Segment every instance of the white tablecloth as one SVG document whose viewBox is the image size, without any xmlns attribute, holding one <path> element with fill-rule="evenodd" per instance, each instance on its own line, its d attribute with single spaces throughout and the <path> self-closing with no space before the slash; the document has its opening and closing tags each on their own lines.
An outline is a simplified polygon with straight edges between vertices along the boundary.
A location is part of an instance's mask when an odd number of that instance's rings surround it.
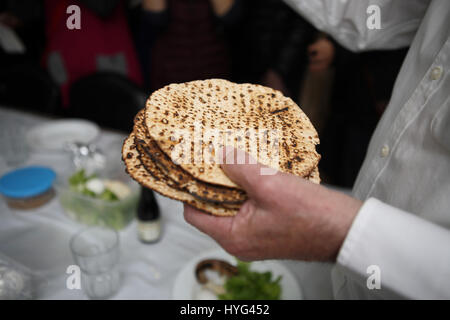
<svg viewBox="0 0 450 320">
<path fill-rule="evenodd" d="M 35 299 L 87 299 L 82 290 L 70 290 L 66 288 L 67 266 L 74 264 L 69 247 L 69 240 L 72 235 L 83 227 L 65 216 L 56 197 L 51 202 L 37 209 L 29 211 L 10 210 L 3 199 L 0 200 L 0 253 L 9 257 L 29 268 L 34 276 L 37 289 Z M 219 247 L 214 241 L 186 223 L 183 218 L 181 203 L 156 195 L 160 206 L 163 225 L 163 236 L 157 244 L 145 245 L 138 241 L 135 221 L 120 232 L 121 250 L 121 259 L 120 264 L 123 280 L 120 290 L 112 299 L 171 299 L 173 285 L 177 274 L 190 259 L 201 253 Z M 304 297 L 308 299 L 332 299 L 330 272 L 332 265 L 328 264 L 283 261 L 282 263 L 293 272 L 302 288 Z M 32 152 L 25 165 L 44 165 L 52 168 L 58 173 L 71 168 L 67 155 L 52 153 Z M 14 126 L 18 121 L 29 128 L 48 119 L 0 107 L 0 126 Z M 97 142 L 105 150 L 117 150 L 118 155 L 124 135 L 103 130 Z M 0 175 L 10 170 L 0 156 Z M 0 144 L 0 150 L 4 149 Z"/>
</svg>

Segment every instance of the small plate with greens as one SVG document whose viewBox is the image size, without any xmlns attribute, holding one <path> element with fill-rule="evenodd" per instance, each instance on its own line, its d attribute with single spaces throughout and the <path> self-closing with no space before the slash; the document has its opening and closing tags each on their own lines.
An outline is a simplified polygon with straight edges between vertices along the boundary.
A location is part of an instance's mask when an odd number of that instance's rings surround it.
<svg viewBox="0 0 450 320">
<path fill-rule="evenodd" d="M 88 225 L 96 225 L 109 227 L 118 230 L 123 228 L 131 222 L 135 215 L 137 207 L 140 189 L 134 182 L 124 179 L 105 179 L 96 174 L 87 174 L 84 170 L 80 170 L 67 177 L 60 179 L 56 185 L 61 204 L 68 216 L 81 223 Z"/>
<path fill-rule="evenodd" d="M 294 275 L 285 267 L 279 262 L 271 260 L 269 261 L 258 261 L 250 263 L 241 262 L 227 253 L 223 249 L 219 249 L 201 254 L 190 261 L 186 265 L 179 273 L 175 281 L 173 292 L 173 298 L 177 300 L 213 300 L 217 299 L 226 300 L 298 300 L 302 299 L 302 294 L 301 289 Z"/>
</svg>

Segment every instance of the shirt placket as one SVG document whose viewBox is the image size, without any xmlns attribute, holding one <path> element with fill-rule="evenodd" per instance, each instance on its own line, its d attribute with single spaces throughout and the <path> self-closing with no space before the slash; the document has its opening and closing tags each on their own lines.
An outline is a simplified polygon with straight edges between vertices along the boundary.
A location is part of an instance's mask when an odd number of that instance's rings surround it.
<svg viewBox="0 0 450 320">
<path fill-rule="evenodd" d="M 446 70 L 443 68 L 449 64 L 448 57 L 450 50 L 450 40 L 447 39 L 432 64 L 411 96 L 397 115 L 390 126 L 390 129 L 384 133 L 376 147 L 377 152 L 373 156 L 369 169 L 364 175 L 364 180 L 360 181 L 354 192 L 355 196 L 360 199 L 366 199 L 371 196 L 376 186 L 377 182 L 389 166 L 392 154 L 405 137 L 405 135 L 417 116 L 427 108 L 430 98 L 438 92 L 441 80 Z"/>
</svg>

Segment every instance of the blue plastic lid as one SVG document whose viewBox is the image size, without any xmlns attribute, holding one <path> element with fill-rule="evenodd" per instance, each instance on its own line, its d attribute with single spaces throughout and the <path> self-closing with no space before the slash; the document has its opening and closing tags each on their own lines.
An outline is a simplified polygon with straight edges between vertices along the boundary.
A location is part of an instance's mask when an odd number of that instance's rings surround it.
<svg viewBox="0 0 450 320">
<path fill-rule="evenodd" d="M 19 169 L 9 172 L 0 178 L 0 193 L 11 198 L 25 198 L 39 195 L 50 189 L 56 176 L 55 172 L 49 168 L 33 166 Z"/>
</svg>

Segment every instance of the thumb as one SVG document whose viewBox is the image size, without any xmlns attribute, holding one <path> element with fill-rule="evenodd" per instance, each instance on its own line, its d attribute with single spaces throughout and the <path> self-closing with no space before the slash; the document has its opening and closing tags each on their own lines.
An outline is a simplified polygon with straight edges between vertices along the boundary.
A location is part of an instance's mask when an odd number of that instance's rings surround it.
<svg viewBox="0 0 450 320">
<path fill-rule="evenodd" d="M 227 176 L 234 182 L 243 188 L 250 196 L 258 189 L 257 186 L 260 185 L 262 179 L 266 178 L 268 176 L 277 174 L 277 170 L 268 167 L 259 163 L 249 154 L 242 150 L 227 146 L 218 151 L 222 158 L 222 163 L 221 167 Z"/>
</svg>

